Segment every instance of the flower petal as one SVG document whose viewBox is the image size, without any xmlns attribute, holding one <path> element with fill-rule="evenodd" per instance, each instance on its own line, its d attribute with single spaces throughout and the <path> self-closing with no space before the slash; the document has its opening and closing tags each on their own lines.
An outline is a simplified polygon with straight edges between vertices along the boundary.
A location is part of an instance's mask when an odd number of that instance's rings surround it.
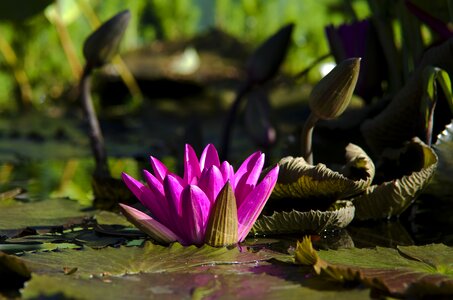
<svg viewBox="0 0 453 300">
<path fill-rule="evenodd" d="M 143 176 L 145 179 L 147 183 L 149 188 L 156 194 L 160 195 L 165 198 L 165 194 L 163 186 L 161 181 L 148 171 L 147 170 L 143 170 Z"/>
<path fill-rule="evenodd" d="M 203 151 L 200 158 L 200 168 L 202 172 L 205 168 L 209 168 L 211 166 L 215 166 L 219 168 L 220 166 L 220 162 L 217 150 L 213 144 L 208 144 Z"/>
<path fill-rule="evenodd" d="M 242 203 L 238 208 L 238 237 L 239 241 L 243 241 L 251 229 L 256 220 L 260 214 L 270 196 L 278 177 L 279 167 L 278 165 L 271 170 L 269 172 L 264 178 L 246 197 Z"/>
<path fill-rule="evenodd" d="M 212 165 L 206 170 L 202 172 L 198 185 L 204 192 L 212 204 L 214 203 L 216 198 L 218 194 L 225 184 L 225 181 L 223 176 L 219 169 L 214 165 Z"/>
<path fill-rule="evenodd" d="M 172 224 L 170 219 L 169 212 L 168 204 L 165 198 L 161 195 L 155 193 L 145 185 L 142 189 L 142 193 L 140 197 L 140 201 L 145 207 L 149 209 L 150 212 L 159 222 L 168 227 L 171 228 L 170 224 Z"/>
<path fill-rule="evenodd" d="M 165 194 L 168 204 L 170 215 L 177 223 L 182 216 L 181 197 L 181 193 L 183 189 L 182 185 L 179 182 L 172 174 L 168 174 L 165 178 L 163 183 Z"/>
<path fill-rule="evenodd" d="M 166 166 L 159 160 L 156 158 L 152 156 L 150 156 L 150 158 L 151 166 L 152 166 L 155 177 L 162 183 L 164 179 L 168 172 L 168 170 Z"/>
<path fill-rule="evenodd" d="M 131 192 L 139 199 L 140 199 L 141 194 L 141 190 L 144 186 L 143 184 L 129 175 L 123 172 L 122 174 L 122 178 L 124 182 Z"/>
<path fill-rule="evenodd" d="M 199 161 L 193 148 L 188 144 L 185 145 L 184 166 L 184 175 L 183 179 L 186 184 L 196 184 L 201 174 Z"/>
<path fill-rule="evenodd" d="M 168 228 L 152 218 L 146 214 L 134 208 L 120 203 L 120 206 L 124 215 L 125 215 L 128 220 L 141 230 L 152 237 L 154 239 L 162 243 L 170 243 L 176 241 L 183 243 L 184 241 Z"/>
<path fill-rule="evenodd" d="M 203 244 L 209 215 L 211 207 L 211 203 L 206 195 L 198 186 L 192 185 L 188 185 L 183 189 L 182 195 L 183 219 L 182 224 L 185 230 L 185 238 L 192 244 L 200 245 Z"/>
<path fill-rule="evenodd" d="M 238 208 L 242 202 L 245 198 L 254 188 L 258 180 L 262 170 L 264 163 L 264 154 L 257 152 L 248 158 L 241 166 L 237 173 L 235 178 L 236 182 L 235 191 L 235 195 L 237 200 Z"/>
<path fill-rule="evenodd" d="M 224 182 L 227 182 L 228 180 L 232 183 L 234 183 L 234 170 L 232 166 L 226 161 L 225 161 L 221 164 L 220 169 L 224 179 Z"/>
</svg>

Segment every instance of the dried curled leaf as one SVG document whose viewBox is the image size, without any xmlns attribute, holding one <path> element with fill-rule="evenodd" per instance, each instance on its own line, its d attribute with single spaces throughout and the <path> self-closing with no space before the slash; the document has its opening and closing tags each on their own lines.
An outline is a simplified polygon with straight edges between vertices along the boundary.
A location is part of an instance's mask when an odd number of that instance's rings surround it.
<svg viewBox="0 0 453 300">
<path fill-rule="evenodd" d="M 432 180 L 428 186 L 426 192 L 435 196 L 445 201 L 451 202 L 453 198 L 453 187 L 452 183 L 453 173 L 453 122 L 446 126 L 445 130 L 438 135 L 436 144 L 433 147 L 438 157 L 438 166 Z"/>
<path fill-rule="evenodd" d="M 289 234 L 305 232 L 309 232 L 320 233 L 326 229 L 343 228 L 345 227 L 353 220 L 355 208 L 350 201 L 337 201 L 331 210 L 326 211 L 312 210 L 308 212 L 302 212 L 294 210 L 290 212 L 276 212 L 271 216 L 263 216 L 257 220 L 251 231 L 254 234 Z"/>
<path fill-rule="evenodd" d="M 387 107 L 378 115 L 374 118 L 367 121 L 362 125 L 362 132 L 369 146 L 376 152 L 381 153 L 385 148 L 402 146 L 406 142 L 419 133 L 420 125 L 422 121 L 420 118 L 420 109 L 423 92 L 423 72 L 427 66 L 431 65 L 441 68 L 451 75 L 453 71 L 453 62 L 451 58 L 453 54 L 453 39 L 449 39 L 445 43 L 427 50 L 419 64 L 406 84 L 394 97 Z"/>
<path fill-rule="evenodd" d="M 347 163 L 343 168 L 342 173 L 332 171 L 323 164 L 318 164 L 315 166 L 309 164 L 301 157 L 285 157 L 279 162 L 280 168 L 279 177 L 273 192 L 272 197 L 277 198 L 300 198 L 305 199 L 312 198 L 329 198 L 333 201 L 350 197 L 363 191 L 370 185 L 375 173 L 375 168 L 373 162 L 361 148 L 350 143 L 346 148 L 346 155 Z"/>
<path fill-rule="evenodd" d="M 352 199 L 353 202 L 356 207 L 356 218 L 362 220 L 388 218 L 399 215 L 404 212 L 428 183 L 433 175 L 437 165 L 437 156 L 432 149 L 423 143 L 417 138 L 416 138 L 406 145 L 405 149 L 411 148 L 419 153 L 418 157 L 420 161 L 412 161 L 411 163 L 416 169 L 412 171 L 409 175 L 405 175 L 400 178 L 369 187 L 364 193 Z M 401 160 L 404 155 L 404 151 L 398 159 Z"/>
</svg>

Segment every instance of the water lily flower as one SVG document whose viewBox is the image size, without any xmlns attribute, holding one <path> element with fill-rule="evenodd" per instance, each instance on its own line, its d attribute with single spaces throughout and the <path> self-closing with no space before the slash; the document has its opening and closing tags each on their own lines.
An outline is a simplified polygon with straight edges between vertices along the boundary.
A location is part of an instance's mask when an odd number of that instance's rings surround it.
<svg viewBox="0 0 453 300">
<path fill-rule="evenodd" d="M 210 144 L 205 147 L 199 160 L 190 144 L 185 146 L 184 165 L 184 175 L 181 177 L 169 171 L 165 165 L 155 157 L 151 156 L 151 163 L 153 174 L 144 169 L 143 174 L 147 184 L 144 184 L 125 173 L 121 176 L 126 185 L 148 210 L 152 216 L 124 204 L 120 204 L 123 212 L 130 221 L 158 241 L 166 243 L 177 241 L 184 245 L 199 245 L 207 243 L 213 246 L 222 246 L 243 241 L 251 229 L 267 201 L 275 185 L 278 175 L 279 167 L 275 166 L 258 183 L 264 163 L 265 156 L 260 152 L 255 152 L 246 159 L 236 172 L 227 161 L 221 163 L 216 148 Z"/>
</svg>

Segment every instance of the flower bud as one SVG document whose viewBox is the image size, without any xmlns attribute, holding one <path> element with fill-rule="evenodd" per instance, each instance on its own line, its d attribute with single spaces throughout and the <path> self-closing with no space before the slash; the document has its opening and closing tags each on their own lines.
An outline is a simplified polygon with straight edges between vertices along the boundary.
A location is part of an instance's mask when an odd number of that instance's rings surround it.
<svg viewBox="0 0 453 300">
<path fill-rule="evenodd" d="M 95 67 L 99 67 L 110 61 L 117 52 L 122 37 L 126 29 L 130 19 L 130 13 L 128 9 L 119 13 L 104 23 L 87 38 L 83 47 L 83 53 L 88 65 Z"/>
<path fill-rule="evenodd" d="M 259 84 L 268 80 L 274 76 L 278 70 L 282 62 L 286 55 L 288 49 L 291 36 L 293 30 L 294 24 L 289 24 L 282 28 L 258 47 L 248 60 L 246 69 L 249 81 L 254 84 Z"/>
<path fill-rule="evenodd" d="M 205 238 L 205 242 L 210 245 L 216 247 L 220 247 L 237 243 L 238 239 L 238 218 L 236 200 L 232 186 L 228 181 L 219 193 L 215 202 L 207 227 Z"/>
<path fill-rule="evenodd" d="M 339 64 L 329 73 L 319 81 L 312 91 L 309 98 L 309 105 L 314 115 L 320 119 L 324 119 L 327 120 L 336 118 L 342 114 L 349 104 L 351 98 L 358 79 L 361 58 L 350 58 L 343 61 Z"/>
</svg>

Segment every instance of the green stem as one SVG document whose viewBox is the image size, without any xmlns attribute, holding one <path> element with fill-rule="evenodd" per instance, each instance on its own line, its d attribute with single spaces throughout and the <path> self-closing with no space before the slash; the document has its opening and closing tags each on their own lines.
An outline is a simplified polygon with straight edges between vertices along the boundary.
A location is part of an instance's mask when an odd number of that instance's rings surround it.
<svg viewBox="0 0 453 300">
<path fill-rule="evenodd" d="M 311 112 L 304 125 L 301 136 L 301 140 L 302 152 L 303 156 L 307 163 L 313 165 L 313 157 L 312 142 L 312 138 L 314 127 L 317 122 L 320 119 L 315 115 Z"/>
<path fill-rule="evenodd" d="M 95 159 L 96 165 L 94 175 L 100 177 L 110 177 L 110 172 L 107 161 L 107 155 L 104 141 L 101 129 L 97 118 L 90 91 L 91 87 L 91 73 L 92 69 L 90 66 L 86 65 L 83 72 L 80 83 L 81 99 L 82 104 L 89 124 L 89 134 L 92 151 Z"/>
</svg>

